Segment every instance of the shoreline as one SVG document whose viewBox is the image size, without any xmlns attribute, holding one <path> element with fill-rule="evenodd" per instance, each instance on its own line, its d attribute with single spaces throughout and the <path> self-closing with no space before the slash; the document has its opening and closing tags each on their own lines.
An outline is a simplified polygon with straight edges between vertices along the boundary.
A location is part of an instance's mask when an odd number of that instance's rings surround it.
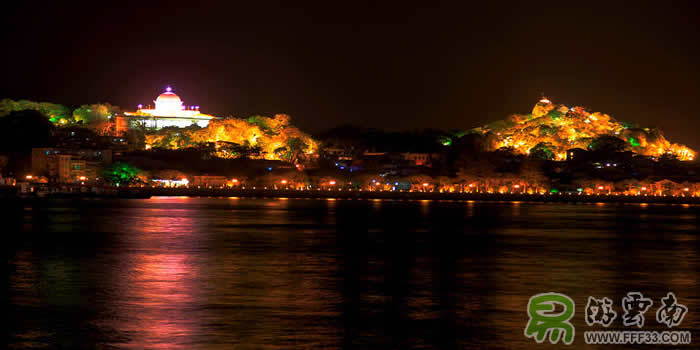
<svg viewBox="0 0 700 350">
<path fill-rule="evenodd" d="M 320 199 L 384 199 L 407 200 L 446 200 L 469 201 L 505 201 L 570 203 L 644 203 L 685 204 L 700 204 L 700 197 L 664 196 L 632 196 L 610 195 L 558 194 L 515 194 L 481 193 L 409 192 L 335 190 L 331 191 L 307 190 L 277 190 L 255 189 L 203 189 L 181 188 L 122 188 L 103 191 L 102 193 L 84 192 L 50 193 L 42 197 L 34 195 L 16 198 L 32 200 L 69 199 L 147 199 L 155 196 L 186 197 L 227 197 L 250 198 L 297 198 Z"/>
<path fill-rule="evenodd" d="M 502 201 L 549 202 L 572 202 L 595 203 L 599 202 L 614 203 L 656 203 L 679 204 L 700 204 L 700 197 L 647 196 L 584 195 L 564 194 L 547 194 L 543 195 L 535 194 L 466 193 L 430 192 L 400 192 L 378 191 L 307 191 L 285 190 L 254 190 L 250 189 L 242 190 L 220 189 L 183 189 L 159 188 L 150 190 L 151 196 L 221 197 L 260 198 L 297 198 L 326 199 L 330 198 L 341 199 L 387 199 L 410 200 L 446 200 L 469 201 Z"/>
</svg>

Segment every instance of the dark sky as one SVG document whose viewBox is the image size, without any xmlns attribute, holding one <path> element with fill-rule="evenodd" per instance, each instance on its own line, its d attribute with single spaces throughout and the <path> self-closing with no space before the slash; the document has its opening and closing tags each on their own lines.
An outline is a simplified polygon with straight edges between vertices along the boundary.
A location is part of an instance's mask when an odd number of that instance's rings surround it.
<svg viewBox="0 0 700 350">
<path fill-rule="evenodd" d="M 516 113 L 528 113 L 542 92 L 558 103 L 581 105 L 650 127 L 661 127 L 670 139 L 700 149 L 697 126 L 700 121 L 700 62 L 698 5 L 691 1 L 609 1 L 603 2 L 579 1 L 574 5 L 529 1 L 492 5 L 465 1 L 446 6 L 433 1 L 388 3 L 284 1 L 280 3 L 261 1 L 227 2 L 218 7 L 207 1 L 201 1 L 100 5 L 67 5 L 62 0 L 42 4 L 28 1 L 3 10 L 0 97 L 23 98 L 74 105 L 106 101 L 128 110 L 139 103 L 149 103 L 168 84 L 189 104 L 198 104 L 205 113 L 236 116 L 290 114 L 294 123 L 310 133 L 346 123 L 390 129 L 443 128 L 469 128 Z"/>
</svg>

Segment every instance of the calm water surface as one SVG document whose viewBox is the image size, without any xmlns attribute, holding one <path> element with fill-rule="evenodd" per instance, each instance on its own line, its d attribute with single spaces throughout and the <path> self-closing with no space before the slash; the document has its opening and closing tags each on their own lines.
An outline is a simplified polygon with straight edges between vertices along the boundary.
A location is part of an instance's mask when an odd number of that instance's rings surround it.
<svg viewBox="0 0 700 350">
<path fill-rule="evenodd" d="M 585 325 L 583 311 L 588 296 L 610 297 L 621 315 L 620 299 L 627 291 L 641 291 L 656 302 L 647 314 L 647 330 L 663 330 L 654 319 L 656 304 L 670 290 L 690 309 L 680 328 L 693 331 L 693 345 L 677 348 L 697 348 L 700 343 L 700 293 L 696 284 L 700 261 L 698 249 L 698 206 L 678 205 L 503 203 L 472 202 L 206 198 L 157 198 L 142 200 L 51 201 L 34 204 L 4 204 L 2 213 L 7 269 L 8 348 L 129 349 L 325 349 L 452 348 L 543 349 L 564 347 L 536 343 L 522 334 L 528 319 L 526 307 L 530 295 L 551 291 L 569 294 L 576 303 L 576 340 L 568 349 L 612 349 L 616 346 L 588 346 L 583 343 L 582 331 L 599 329 Z M 623 328 L 619 318 L 613 328 Z"/>
</svg>

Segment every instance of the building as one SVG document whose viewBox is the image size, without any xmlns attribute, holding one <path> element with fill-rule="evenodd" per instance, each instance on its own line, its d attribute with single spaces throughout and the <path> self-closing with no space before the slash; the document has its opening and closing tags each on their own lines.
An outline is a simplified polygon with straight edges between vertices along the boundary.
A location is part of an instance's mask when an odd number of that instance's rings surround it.
<svg viewBox="0 0 700 350">
<path fill-rule="evenodd" d="M 225 176 L 205 175 L 199 176 L 193 176 L 193 185 L 195 186 L 216 187 L 220 187 L 224 186 L 229 182 Z"/>
<path fill-rule="evenodd" d="M 105 165 L 111 164 L 112 160 L 112 154 L 111 150 L 98 150 L 82 149 L 74 150 L 58 148 L 32 148 L 31 171 L 33 176 L 45 176 L 52 182 L 65 183 L 69 183 L 99 180 L 101 171 Z"/>
<path fill-rule="evenodd" d="M 329 159 L 333 161 L 340 161 L 344 160 L 351 161 L 352 159 L 352 152 L 348 149 L 336 147 L 327 147 L 322 150 L 323 156 L 324 158 Z"/>
<path fill-rule="evenodd" d="M 442 160 L 442 156 L 437 153 L 402 153 L 401 155 L 403 159 L 407 161 L 411 164 L 415 166 L 420 166 L 431 167 L 437 163 Z"/>
<path fill-rule="evenodd" d="M 186 106 L 178 95 L 175 94 L 169 86 L 168 88 L 154 100 L 155 108 L 145 108 L 140 103 L 136 112 L 125 112 L 124 115 L 117 117 L 115 123 L 116 134 L 119 135 L 124 133 L 129 128 L 136 126 L 141 126 L 152 129 L 158 129 L 166 127 L 187 127 L 194 124 L 205 128 L 211 120 L 217 117 L 201 113 L 198 106 Z"/>
</svg>

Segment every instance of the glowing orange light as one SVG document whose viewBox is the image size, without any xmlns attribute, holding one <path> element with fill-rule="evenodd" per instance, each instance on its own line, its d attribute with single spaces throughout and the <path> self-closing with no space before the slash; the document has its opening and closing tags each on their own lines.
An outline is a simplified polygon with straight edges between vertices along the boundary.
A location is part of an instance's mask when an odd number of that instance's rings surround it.
<svg viewBox="0 0 700 350">
<path fill-rule="evenodd" d="M 683 191 L 687 191 L 685 192 L 689 191 L 689 188 L 684 188 Z"/>
<path fill-rule="evenodd" d="M 84 181 L 86 180 L 86 177 L 85 176 L 81 176 L 80 175 L 79 180 Z"/>
<path fill-rule="evenodd" d="M 426 187 L 430 184 L 427 183 L 423 183 L 423 186 Z"/>
<path fill-rule="evenodd" d="M 469 184 L 469 187 L 474 187 L 474 184 Z"/>
<path fill-rule="evenodd" d="M 234 183 L 238 183 L 238 179 L 232 179 L 233 184 Z"/>
<path fill-rule="evenodd" d="M 603 113 L 589 113 L 580 107 L 570 108 L 560 105 L 556 106 L 548 98 L 542 97 L 538 102 L 530 116 L 522 115 L 513 116 L 514 125 L 506 127 L 486 127 L 482 132 L 492 132 L 498 136 L 493 148 L 512 147 L 517 153 L 529 154 L 531 149 L 541 142 L 552 144 L 547 148 L 554 154 L 554 161 L 566 160 L 565 150 L 576 148 L 587 148 L 590 144 L 590 138 L 600 136 L 612 132 L 619 138 L 631 144 L 633 152 L 647 156 L 657 157 L 665 153 L 677 156 L 679 160 L 692 160 L 696 158 L 696 152 L 683 145 L 671 143 L 662 136 L 648 139 L 644 137 L 631 137 L 632 133 L 628 132 L 623 124 Z M 536 128 L 545 125 L 557 135 L 548 133 L 531 132 Z"/>
<path fill-rule="evenodd" d="M 287 184 L 289 182 L 286 180 L 281 180 L 282 185 L 283 184 Z"/>
<path fill-rule="evenodd" d="M 513 188 L 518 188 L 521 186 L 517 184 L 513 186 L 515 187 Z"/>
<path fill-rule="evenodd" d="M 646 191 L 647 189 L 647 187 L 641 187 L 642 192 L 643 191 Z"/>
<path fill-rule="evenodd" d="M 31 175 L 27 175 L 26 178 L 27 179 L 29 180 L 33 178 L 33 176 Z"/>
<path fill-rule="evenodd" d="M 335 185 L 336 183 L 336 181 L 334 180 L 332 180 L 330 181 L 329 182 L 330 185 Z"/>
</svg>

